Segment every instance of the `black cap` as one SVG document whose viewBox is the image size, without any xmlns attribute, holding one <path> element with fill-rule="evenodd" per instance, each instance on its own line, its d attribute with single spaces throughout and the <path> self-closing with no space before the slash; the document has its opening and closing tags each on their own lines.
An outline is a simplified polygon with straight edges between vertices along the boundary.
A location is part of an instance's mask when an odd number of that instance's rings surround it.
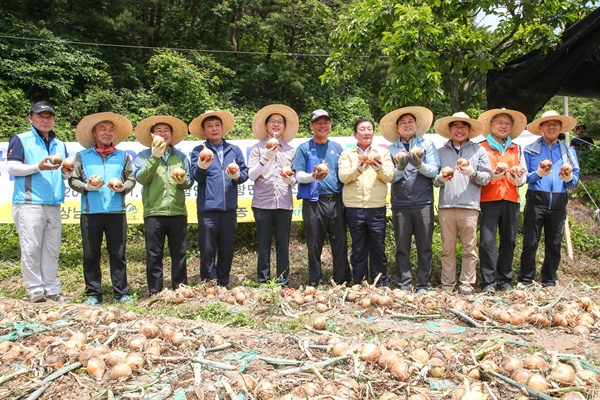
<svg viewBox="0 0 600 400">
<path fill-rule="evenodd" d="M 55 115 L 55 111 L 52 105 L 46 101 L 41 101 L 37 102 L 31 106 L 29 114 L 36 114 L 44 112 L 49 112 L 54 115 Z"/>
<path fill-rule="evenodd" d="M 314 111 L 313 111 L 311 115 L 310 121 L 311 123 L 315 121 L 317 119 L 321 117 L 325 117 L 329 119 L 330 120 L 331 119 L 327 111 L 326 111 L 322 109 L 318 109 Z"/>
</svg>

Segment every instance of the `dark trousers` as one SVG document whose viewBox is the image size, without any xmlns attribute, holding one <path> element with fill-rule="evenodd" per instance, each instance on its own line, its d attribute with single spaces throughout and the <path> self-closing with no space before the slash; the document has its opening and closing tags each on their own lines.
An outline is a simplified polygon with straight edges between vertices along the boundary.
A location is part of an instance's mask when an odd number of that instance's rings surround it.
<svg viewBox="0 0 600 400">
<path fill-rule="evenodd" d="M 86 288 L 86 295 L 102 299 L 102 290 L 101 283 L 102 277 L 100 264 L 102 239 L 105 234 L 106 240 L 106 245 L 109 257 L 110 272 L 114 298 L 117 299 L 130 294 L 126 274 L 126 244 L 127 222 L 125 214 L 82 214 L 80 222 L 82 236 L 84 277 Z"/>
<path fill-rule="evenodd" d="M 387 268 L 388 262 L 385 250 L 386 214 L 386 206 L 378 208 L 345 208 L 346 221 L 352 240 L 352 253 L 350 259 L 354 283 L 359 284 L 367 278 L 367 272 L 370 272 L 370 281 L 373 282 L 377 275 L 381 274 L 376 286 L 384 286 L 389 287 L 390 283 L 387 273 Z"/>
<path fill-rule="evenodd" d="M 201 254 L 200 259 L 200 278 L 203 280 L 217 280 L 218 285 L 225 286 L 229 284 L 231 270 L 233 258 L 234 242 L 237 224 L 237 213 L 234 209 L 233 211 L 213 212 L 198 212 L 198 241 Z"/>
<path fill-rule="evenodd" d="M 429 205 L 421 208 L 396 208 L 392 209 L 393 226 L 396 240 L 396 277 L 398 286 L 403 290 L 412 290 L 412 267 L 410 255 L 412 240 L 414 234 L 417 249 L 418 261 L 417 271 L 418 279 L 416 289 L 428 289 L 430 285 L 432 269 L 432 239 L 434 227 L 434 217 L 433 206 Z"/>
<path fill-rule="evenodd" d="M 480 204 L 481 209 L 480 218 L 480 243 L 479 247 L 480 267 L 481 275 L 482 279 L 481 286 L 511 284 L 513 272 L 512 264 L 514 256 L 515 243 L 515 239 L 518 229 L 520 209 L 519 203 L 503 200 L 498 201 L 484 202 Z M 496 241 L 497 231 L 499 235 L 499 247 L 497 246 Z"/>
<path fill-rule="evenodd" d="M 542 229 L 544 230 L 545 242 L 544 259 L 541 270 L 541 282 L 544 284 L 552 284 L 557 282 L 557 272 L 561 257 L 561 245 L 566 214 L 566 208 L 556 209 L 550 209 L 544 206 L 537 206 L 526 204 L 524 212 L 523 245 L 519 278 L 519 282 L 526 284 L 530 284 L 535 279 L 536 271 L 536 254 L 541 235 Z"/>
<path fill-rule="evenodd" d="M 336 284 L 350 283 L 352 278 L 348 259 L 348 255 L 345 219 L 341 195 L 328 196 L 322 195 L 316 203 L 304 199 L 302 211 L 308 251 L 309 285 L 316 286 L 323 283 L 321 264 L 321 256 L 326 234 L 329 235 L 333 260 L 333 279 Z"/>
<path fill-rule="evenodd" d="M 258 282 L 265 283 L 270 279 L 270 259 L 273 230 L 275 235 L 276 259 L 276 268 L 277 278 L 281 284 L 287 285 L 289 281 L 289 246 L 292 215 L 292 210 L 276 209 L 261 209 L 252 207 L 255 221 L 258 240 L 258 249 L 257 272 Z"/>
<path fill-rule="evenodd" d="M 188 239 L 187 222 L 187 216 L 152 216 L 146 217 L 144 221 L 145 226 L 146 264 L 146 270 L 148 287 L 151 294 L 160 292 L 163 288 L 163 259 L 165 243 L 165 238 L 168 237 L 168 242 L 171 261 L 171 279 L 173 289 L 177 289 L 181 284 L 187 284 L 186 253 Z"/>
</svg>

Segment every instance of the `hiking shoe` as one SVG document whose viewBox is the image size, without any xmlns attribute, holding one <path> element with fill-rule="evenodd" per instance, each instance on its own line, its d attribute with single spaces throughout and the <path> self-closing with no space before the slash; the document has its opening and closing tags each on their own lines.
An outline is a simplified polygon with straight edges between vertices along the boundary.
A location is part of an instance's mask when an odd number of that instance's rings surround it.
<svg viewBox="0 0 600 400">
<path fill-rule="evenodd" d="M 129 295 L 124 295 L 126 296 L 122 296 L 119 300 L 118 298 L 118 302 L 123 303 L 133 303 L 134 301 L 134 299 Z"/>
<path fill-rule="evenodd" d="M 550 282 L 542 282 L 542 286 L 545 287 L 555 287 L 556 285 L 556 283 L 552 281 L 548 281 Z"/>
<path fill-rule="evenodd" d="M 43 291 L 38 291 L 29 294 L 29 300 L 33 303 L 37 303 L 44 302 L 46 301 L 46 297 Z"/>
<path fill-rule="evenodd" d="M 95 297 L 87 297 L 84 301 L 85 304 L 89 306 L 101 305 L 101 301 L 99 298 Z"/>
<path fill-rule="evenodd" d="M 427 293 L 427 289 L 421 288 L 417 290 L 417 294 L 423 294 Z"/>
<path fill-rule="evenodd" d="M 494 285 L 487 285 L 487 286 L 483 288 L 483 292 L 486 293 L 492 293 L 492 294 L 496 292 L 496 289 Z"/>
<path fill-rule="evenodd" d="M 472 291 L 470 290 L 466 290 L 462 289 L 458 291 L 459 295 L 468 296 L 472 295 Z"/>
<path fill-rule="evenodd" d="M 528 283 L 526 282 L 520 282 L 517 284 L 517 288 L 520 289 L 524 289 L 529 288 L 533 286 L 533 282 Z"/>
<path fill-rule="evenodd" d="M 46 298 L 57 302 L 68 303 L 72 301 L 72 298 L 66 297 L 59 293 L 60 294 L 47 295 Z"/>
<path fill-rule="evenodd" d="M 497 290 L 500 291 L 510 290 L 512 289 L 512 285 L 509 283 L 501 283 L 497 285 Z"/>
</svg>

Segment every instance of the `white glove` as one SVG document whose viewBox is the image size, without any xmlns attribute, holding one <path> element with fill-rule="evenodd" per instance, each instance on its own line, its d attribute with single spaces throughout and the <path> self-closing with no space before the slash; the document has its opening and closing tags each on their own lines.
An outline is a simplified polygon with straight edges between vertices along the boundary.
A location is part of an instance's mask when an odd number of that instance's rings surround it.
<svg viewBox="0 0 600 400">
<path fill-rule="evenodd" d="M 125 188 L 124 185 L 122 185 L 118 187 L 112 186 L 110 188 L 112 191 L 117 192 L 119 193 L 124 191 Z"/>
<path fill-rule="evenodd" d="M 200 169 L 202 169 L 206 170 L 209 166 L 212 163 L 213 159 L 211 159 L 203 161 L 202 162 L 200 158 L 198 158 L 198 162 L 197 164 Z"/>
<path fill-rule="evenodd" d="M 284 183 L 291 186 L 292 185 L 293 185 L 295 181 L 293 175 L 292 176 L 282 175 L 282 179 Z"/>
<path fill-rule="evenodd" d="M 476 172 L 471 165 L 470 165 L 466 167 L 462 167 L 458 168 L 461 174 L 465 175 L 465 176 L 469 177 L 473 176 Z"/>
<path fill-rule="evenodd" d="M 240 176 L 240 171 L 239 169 L 233 174 L 230 173 L 228 168 L 227 170 L 226 168 L 226 172 L 227 176 L 233 180 L 238 179 Z"/>
<path fill-rule="evenodd" d="M 89 181 L 85 186 L 85 190 L 89 192 L 93 191 L 97 191 L 104 185 L 102 184 L 101 184 L 97 186 L 92 185 Z"/>
<path fill-rule="evenodd" d="M 438 180 L 445 183 L 446 182 L 452 179 L 452 176 L 446 176 L 441 173 L 437 175 L 437 178 Z"/>
<path fill-rule="evenodd" d="M 374 170 L 375 171 L 379 171 L 382 167 L 382 162 L 380 161 L 374 161 L 371 165 Z"/>
<path fill-rule="evenodd" d="M 365 162 L 361 163 L 360 160 L 357 166 L 357 170 L 362 173 L 363 172 L 370 166 L 367 162 Z"/>
<path fill-rule="evenodd" d="M 269 149 L 266 150 L 263 156 L 263 160 L 264 158 L 267 162 L 268 161 L 272 159 L 276 156 L 277 152 L 278 146 L 274 146 L 273 148 Z"/>
<path fill-rule="evenodd" d="M 571 172 L 571 174 L 563 174 L 565 173 L 561 171 L 559 174 L 559 179 L 565 182 L 566 183 L 570 182 L 573 180 L 573 176 Z"/>
<path fill-rule="evenodd" d="M 497 174 L 492 171 L 491 180 L 496 180 L 508 175 L 506 174 L 506 170 L 505 170 L 500 173 Z"/>
<path fill-rule="evenodd" d="M 154 142 L 151 151 L 152 151 L 152 155 L 158 158 L 162 158 L 167 148 L 167 146 L 166 142 L 162 141 L 156 146 L 154 146 Z"/>
<path fill-rule="evenodd" d="M 539 165 L 536 172 L 538 176 L 543 177 L 550 175 L 550 174 L 552 170 L 551 168 L 549 169 L 543 168 L 540 166 Z"/>
</svg>

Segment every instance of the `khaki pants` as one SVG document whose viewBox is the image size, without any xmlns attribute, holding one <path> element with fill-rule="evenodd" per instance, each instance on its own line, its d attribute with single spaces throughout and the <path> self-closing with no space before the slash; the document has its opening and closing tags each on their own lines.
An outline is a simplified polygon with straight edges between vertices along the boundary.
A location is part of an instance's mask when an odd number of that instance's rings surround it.
<svg viewBox="0 0 600 400">
<path fill-rule="evenodd" d="M 477 227 L 479 214 L 478 210 L 458 208 L 449 208 L 445 209 L 439 209 L 438 214 L 439 219 L 442 243 L 443 243 L 441 261 L 442 268 L 441 279 L 443 290 L 454 290 L 456 285 L 456 247 L 457 241 L 459 234 L 463 250 L 462 255 L 462 263 L 459 289 L 472 291 L 476 280 L 476 273 L 478 260 L 477 245 Z"/>
</svg>

